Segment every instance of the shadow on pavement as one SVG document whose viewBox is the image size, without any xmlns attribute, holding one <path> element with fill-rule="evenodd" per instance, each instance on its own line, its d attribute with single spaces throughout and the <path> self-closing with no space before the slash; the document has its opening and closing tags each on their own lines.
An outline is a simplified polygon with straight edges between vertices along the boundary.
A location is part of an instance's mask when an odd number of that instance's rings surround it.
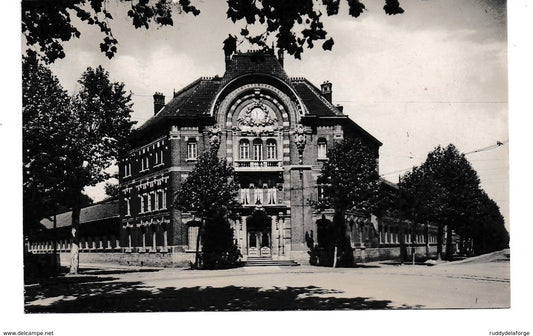
<svg viewBox="0 0 533 336">
<path fill-rule="evenodd" d="M 220 288 L 206 287 L 168 288 L 158 289 L 147 286 L 140 282 L 126 282 L 110 277 L 86 276 L 58 277 L 52 282 L 25 287 L 25 312 L 30 313 L 48 312 L 63 313 L 104 312 L 167 312 L 190 311 L 256 311 L 303 310 L 350 310 L 373 309 L 392 309 L 388 300 L 372 300 L 363 297 L 341 298 L 334 296 L 342 292 L 320 288 L 315 286 L 275 288 L 264 290 L 259 287 L 250 287 L 228 286 Z M 401 306 L 402 309 L 420 307 Z"/>
<path fill-rule="evenodd" d="M 61 266 L 58 270 L 57 274 L 49 273 L 35 273 L 31 275 L 25 275 L 24 280 L 24 285 L 35 285 L 42 284 L 53 283 L 57 281 L 67 281 L 65 280 L 59 280 L 57 279 L 69 278 L 73 277 L 67 275 L 69 271 L 69 267 Z M 161 269 L 153 268 L 133 268 L 111 269 L 103 269 L 95 267 L 79 267 L 79 276 L 90 275 L 96 276 L 97 275 L 101 275 L 124 274 L 128 273 L 151 272 L 157 272 Z"/>
</svg>

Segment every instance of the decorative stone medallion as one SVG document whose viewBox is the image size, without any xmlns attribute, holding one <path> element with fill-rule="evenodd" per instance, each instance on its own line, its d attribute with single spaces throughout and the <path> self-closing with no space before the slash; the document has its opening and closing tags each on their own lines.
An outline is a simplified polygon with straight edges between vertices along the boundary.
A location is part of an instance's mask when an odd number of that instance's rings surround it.
<svg viewBox="0 0 533 336">
<path fill-rule="evenodd" d="M 237 120 L 238 128 L 241 132 L 252 133 L 257 135 L 268 132 L 273 132 L 277 129 L 278 119 L 274 116 L 272 114 L 260 98 L 259 99 L 255 98 L 252 102 L 242 110 Z"/>
</svg>

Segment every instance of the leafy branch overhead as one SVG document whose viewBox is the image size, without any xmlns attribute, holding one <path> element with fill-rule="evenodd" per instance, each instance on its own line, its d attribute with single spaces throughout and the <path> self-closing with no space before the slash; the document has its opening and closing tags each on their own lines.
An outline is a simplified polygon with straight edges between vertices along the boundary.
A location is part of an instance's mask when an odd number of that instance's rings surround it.
<svg viewBox="0 0 533 336">
<path fill-rule="evenodd" d="M 321 41 L 323 50 L 331 50 L 334 44 L 333 38 L 329 37 L 322 20 L 324 11 L 328 16 L 338 15 L 341 0 L 227 0 L 227 18 L 234 23 L 243 23 L 244 27 L 240 31 L 240 38 L 232 34 L 224 41 L 223 48 L 227 56 L 236 51 L 238 39 L 266 49 L 270 40 L 277 47 L 299 59 L 305 48 L 313 48 L 316 42 Z M 119 42 L 113 34 L 110 24 L 113 16 L 107 6 L 110 0 L 72 0 L 68 1 L 54 0 L 22 0 L 22 32 L 28 46 L 37 48 L 42 59 L 49 64 L 65 57 L 63 44 L 71 39 L 80 38 L 81 33 L 73 22 L 73 15 L 84 24 L 97 26 L 103 35 L 100 50 L 110 59 L 117 53 Z M 153 25 L 160 26 L 174 26 L 173 13 L 192 14 L 197 17 L 201 11 L 193 5 L 190 0 L 120 0 L 124 5 L 126 15 L 134 28 L 149 28 Z M 359 17 L 365 9 L 365 5 L 358 0 L 346 0 L 349 15 L 355 18 Z M 402 14 L 403 10 L 397 0 L 385 0 L 384 10 L 388 15 Z M 250 25 L 257 25 L 256 33 L 251 33 Z"/>
<path fill-rule="evenodd" d="M 270 36 L 274 36 L 274 41 L 277 48 L 285 50 L 289 54 L 300 59 L 305 47 L 312 49 L 317 41 L 322 41 L 322 48 L 327 51 L 332 49 L 334 42 L 332 37 L 328 37 L 322 19 L 324 8 L 328 16 L 337 15 L 339 12 L 340 0 L 324 0 L 320 1 L 314 0 L 295 0 L 291 1 L 277 0 L 228 0 L 227 17 L 234 23 L 244 21 L 246 25 L 259 24 L 262 28 L 259 34 L 252 35 L 246 27 L 242 29 L 240 35 L 250 43 L 268 49 L 267 41 Z M 365 5 L 357 0 L 347 0 L 350 16 L 357 18 L 365 9 Z M 383 10 L 390 15 L 404 13 L 398 1 L 387 0 Z M 233 53 L 237 49 L 229 50 L 225 48 L 226 55 Z M 234 35 L 227 39 L 237 39 Z"/>
</svg>

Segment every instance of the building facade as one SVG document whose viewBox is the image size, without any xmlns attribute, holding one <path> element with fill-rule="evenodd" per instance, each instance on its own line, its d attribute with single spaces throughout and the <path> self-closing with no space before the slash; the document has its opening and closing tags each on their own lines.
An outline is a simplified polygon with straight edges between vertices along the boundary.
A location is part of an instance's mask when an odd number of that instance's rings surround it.
<svg viewBox="0 0 533 336">
<path fill-rule="evenodd" d="M 80 252 L 121 252 L 120 239 L 120 227 L 119 200 L 108 200 L 83 207 L 80 211 L 80 224 L 78 232 L 79 238 L 79 248 Z M 31 236 L 26 244 L 26 251 L 37 254 L 50 253 L 54 251 L 61 252 L 70 252 L 72 244 L 71 234 L 72 228 L 72 211 L 66 211 L 41 220 L 42 231 Z"/>
<path fill-rule="evenodd" d="M 232 223 L 234 238 L 245 260 L 254 257 L 263 257 L 278 260 L 308 260 L 306 238 L 317 233 L 320 221 L 329 218 L 332 214 L 316 212 L 311 203 L 319 197 L 322 188 L 317 181 L 329 147 L 346 137 L 358 137 L 377 154 L 381 143 L 342 112 L 343 108 L 332 103 L 332 83 L 324 82 L 319 88 L 304 78 L 290 78 L 284 70 L 282 54 L 249 52 L 226 57 L 225 72 L 222 76 L 200 78 L 179 91 L 167 102 L 161 93 L 154 94 L 154 115 L 136 130 L 131 138 L 131 149 L 119 163 L 121 193 L 120 200 L 121 242 L 124 252 L 137 253 L 148 252 L 182 254 L 184 259 L 193 258 L 198 230 L 198 219 L 192 214 L 179 211 L 172 206 L 174 195 L 195 165 L 198 156 L 215 143 L 218 148 L 218 155 L 225 158 L 235 169 L 240 186 L 239 199 L 243 206 L 238 220 Z M 364 248 L 373 238 L 378 244 L 394 246 L 399 240 L 393 225 L 376 226 L 372 237 L 370 221 L 354 221 L 358 223 L 350 234 L 354 247 Z"/>
</svg>

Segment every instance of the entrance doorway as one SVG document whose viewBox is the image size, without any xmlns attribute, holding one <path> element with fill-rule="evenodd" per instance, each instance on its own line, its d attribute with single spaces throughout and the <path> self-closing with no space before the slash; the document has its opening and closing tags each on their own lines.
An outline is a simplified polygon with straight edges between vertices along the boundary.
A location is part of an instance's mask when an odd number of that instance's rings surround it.
<svg viewBox="0 0 533 336">
<path fill-rule="evenodd" d="M 255 211 L 252 215 L 247 218 L 247 231 L 248 253 L 248 257 L 271 257 L 272 242 L 271 235 L 271 225 L 272 219 L 263 211 Z"/>
</svg>

